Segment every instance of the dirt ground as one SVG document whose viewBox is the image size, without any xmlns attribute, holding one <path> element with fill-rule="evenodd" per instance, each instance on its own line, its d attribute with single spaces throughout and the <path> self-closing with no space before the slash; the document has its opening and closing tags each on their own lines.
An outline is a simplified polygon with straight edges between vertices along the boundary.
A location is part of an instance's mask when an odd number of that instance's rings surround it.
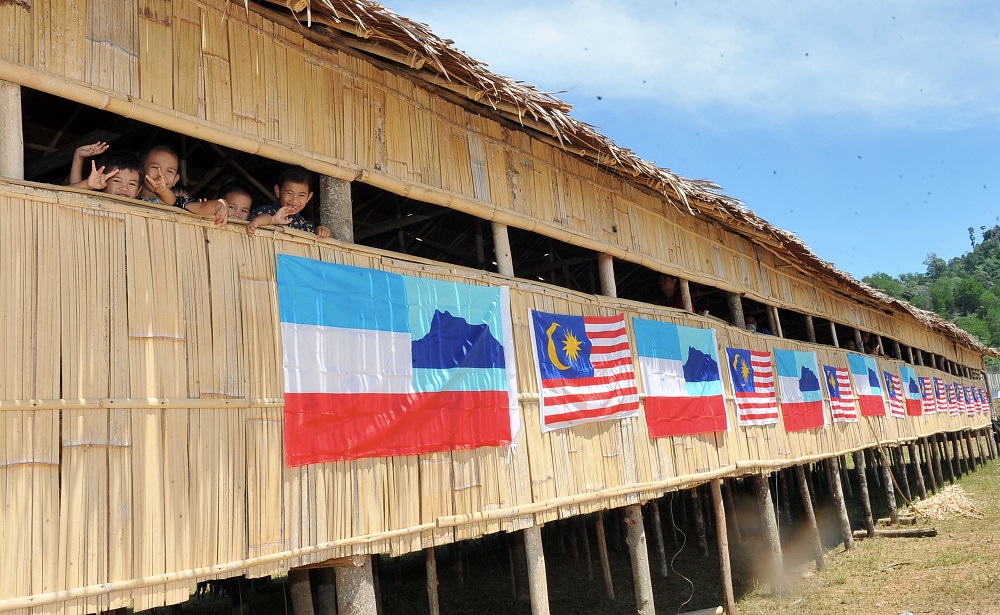
<svg viewBox="0 0 1000 615">
<path fill-rule="evenodd" d="M 1000 538 L 1000 463 L 993 462 L 958 481 L 984 518 L 953 515 L 941 520 L 918 517 L 918 527 L 937 527 L 937 538 L 877 538 L 858 541 L 855 551 L 846 553 L 839 539 L 830 505 L 821 506 L 818 514 L 826 552 L 824 571 L 816 571 L 793 496 L 791 522 L 779 515 L 785 555 L 785 586 L 779 594 L 760 581 L 766 551 L 755 531 L 756 510 L 750 495 L 737 493 L 744 543 L 731 542 L 734 582 L 739 614 L 936 614 L 955 613 L 1000 614 L 1000 567 L 997 555 Z M 607 599 L 598 562 L 592 517 L 589 529 L 593 577 L 588 578 L 578 520 L 561 521 L 543 528 L 551 613 L 635 614 L 631 566 L 615 512 L 605 513 L 615 600 Z M 530 613 L 529 605 L 515 596 L 506 535 L 473 540 L 462 548 L 442 547 L 437 549 L 442 614 Z M 652 535 L 647 525 L 656 609 L 658 613 L 671 614 L 718 606 L 722 603 L 717 550 L 713 530 L 709 529 L 709 557 L 703 557 L 693 533 L 690 511 L 681 498 L 661 500 L 667 556 L 673 561 L 667 579 L 659 578 Z M 382 558 L 379 568 L 383 615 L 422 615 L 428 613 L 423 558 L 419 553 L 397 558 Z M 252 613 L 291 613 L 285 579 L 276 579 L 256 586 L 250 602 Z M 199 614 L 230 613 L 228 598 L 214 596 L 203 603 L 188 602 L 182 612 Z M 885 516 L 884 492 L 872 484 L 872 498 L 876 516 Z M 862 527 L 857 498 L 847 498 L 853 528 Z M 690 535 L 679 532 L 675 544 L 668 508 L 673 507 L 675 519 Z"/>
</svg>

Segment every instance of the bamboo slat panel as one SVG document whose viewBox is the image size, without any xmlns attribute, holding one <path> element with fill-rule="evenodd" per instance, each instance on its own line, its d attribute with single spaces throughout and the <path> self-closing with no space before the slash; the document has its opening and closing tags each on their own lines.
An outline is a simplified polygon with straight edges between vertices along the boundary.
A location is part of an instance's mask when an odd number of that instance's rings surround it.
<svg viewBox="0 0 1000 615">
<path fill-rule="evenodd" d="M 34 26 L 31 5 L 14 2 L 7 2 L 0 6 L 0 33 L 7 42 L 0 49 L 0 58 L 21 64 L 33 64 L 36 42 L 33 34 Z"/>
</svg>

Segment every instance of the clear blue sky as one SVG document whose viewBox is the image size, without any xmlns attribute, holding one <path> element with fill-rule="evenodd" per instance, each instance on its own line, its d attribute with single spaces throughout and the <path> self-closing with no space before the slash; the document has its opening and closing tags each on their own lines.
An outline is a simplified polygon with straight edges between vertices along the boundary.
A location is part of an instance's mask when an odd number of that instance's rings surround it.
<svg viewBox="0 0 1000 615">
<path fill-rule="evenodd" d="M 681 0 L 503 0 L 387 0 L 384 4 L 401 15 L 430 25 L 433 31 L 500 73 L 555 93 L 575 107 L 572 114 L 647 159 L 689 178 L 708 178 L 774 224 L 796 233 L 821 257 L 859 278 L 878 270 L 893 274 L 924 270 L 922 263 L 930 251 L 948 259 L 971 249 L 967 228 L 1000 223 L 1000 5 L 994 2 L 906 0 L 820 2 Z"/>
</svg>

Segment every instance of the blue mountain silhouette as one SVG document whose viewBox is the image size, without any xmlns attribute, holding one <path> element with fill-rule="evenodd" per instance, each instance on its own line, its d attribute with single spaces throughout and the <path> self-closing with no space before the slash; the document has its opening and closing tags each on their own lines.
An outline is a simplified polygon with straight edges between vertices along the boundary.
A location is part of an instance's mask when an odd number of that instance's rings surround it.
<svg viewBox="0 0 1000 615">
<path fill-rule="evenodd" d="M 879 379 L 877 373 L 869 368 L 868 373 L 869 386 L 873 388 L 881 388 Z"/>
<path fill-rule="evenodd" d="M 811 370 L 802 365 L 799 383 L 799 387 L 800 391 L 820 391 L 820 384 L 816 374 Z"/>
<path fill-rule="evenodd" d="M 688 360 L 683 366 L 684 376 L 686 382 L 707 382 L 720 380 L 720 376 L 718 364 L 712 357 L 693 347 L 689 347 L 689 353 Z"/>
<path fill-rule="evenodd" d="M 487 324 L 471 325 L 463 318 L 453 316 L 448 312 L 434 311 L 429 332 L 422 339 L 412 341 L 412 364 L 414 368 L 445 369 L 460 367 L 471 368 L 505 368 L 504 347 L 491 333 Z"/>
<path fill-rule="evenodd" d="M 920 389 L 916 381 L 911 377 L 908 382 L 909 382 L 908 388 L 910 393 L 915 394 L 920 394 Z"/>
</svg>

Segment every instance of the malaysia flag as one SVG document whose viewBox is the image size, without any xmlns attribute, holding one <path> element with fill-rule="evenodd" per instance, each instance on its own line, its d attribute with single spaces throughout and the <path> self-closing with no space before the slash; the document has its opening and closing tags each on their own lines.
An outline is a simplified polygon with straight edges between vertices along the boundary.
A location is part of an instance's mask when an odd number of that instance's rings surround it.
<svg viewBox="0 0 1000 615">
<path fill-rule="evenodd" d="M 623 314 L 607 317 L 586 317 L 548 313 L 532 310 L 532 338 L 539 377 L 541 428 L 546 431 L 597 421 L 638 416 L 639 404 L 633 364 Z"/>
<path fill-rule="evenodd" d="M 512 437 L 512 420 L 518 414 L 507 289 L 475 286 L 414 277 L 278 254 L 277 275 L 285 383 L 285 440 L 287 464 L 295 466 L 326 461 L 413 454 L 508 444 Z"/>
<path fill-rule="evenodd" d="M 774 352 L 780 400 L 781 413 L 786 431 L 797 431 L 821 427 L 825 424 L 825 416 L 823 410 L 823 398 L 819 380 L 817 363 L 815 353 L 774 349 Z"/>
<path fill-rule="evenodd" d="M 949 416 L 954 416 L 960 414 L 961 412 L 958 399 L 958 388 L 957 383 L 952 383 L 946 386 L 946 390 L 948 401 Z"/>
<path fill-rule="evenodd" d="M 902 381 L 902 392 L 906 407 L 906 413 L 910 416 L 920 416 L 922 413 L 922 391 L 921 386 L 915 372 L 912 367 L 905 365 L 900 365 L 900 377 Z"/>
<path fill-rule="evenodd" d="M 932 383 L 932 379 L 929 377 L 920 377 L 919 380 L 922 393 L 922 410 L 924 414 L 928 414 L 935 413 L 937 410 L 935 396 Z"/>
<path fill-rule="evenodd" d="M 885 416 L 885 405 L 875 360 L 871 357 L 855 353 L 848 353 L 848 364 L 853 380 L 854 387 L 858 397 L 860 409 L 863 416 Z"/>
<path fill-rule="evenodd" d="M 649 435 L 654 438 L 667 436 L 688 435 L 728 430 L 728 423 L 718 362 L 716 335 L 713 329 L 694 328 L 644 319 L 634 318 L 633 322 L 640 367 L 646 395 L 644 404 Z"/>
<path fill-rule="evenodd" d="M 898 418 L 905 418 L 906 414 L 899 377 L 884 370 L 883 375 L 888 398 L 891 416 Z"/>
<path fill-rule="evenodd" d="M 743 426 L 775 424 L 778 420 L 778 408 L 774 383 L 774 374 L 770 353 L 733 348 L 727 348 L 727 361 L 734 389 L 738 420 L 738 425 Z"/>
<path fill-rule="evenodd" d="M 850 381 L 848 368 L 838 368 L 833 366 L 823 365 L 824 379 L 830 401 L 833 422 L 857 422 L 858 416 Z"/>
</svg>

